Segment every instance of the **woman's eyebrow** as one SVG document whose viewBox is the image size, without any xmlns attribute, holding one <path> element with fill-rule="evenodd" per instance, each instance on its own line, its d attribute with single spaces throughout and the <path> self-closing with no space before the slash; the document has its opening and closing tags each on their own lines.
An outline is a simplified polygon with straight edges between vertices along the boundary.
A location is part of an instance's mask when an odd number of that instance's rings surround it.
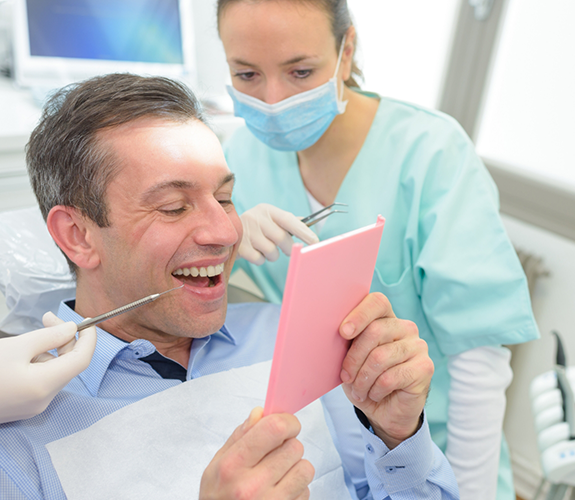
<svg viewBox="0 0 575 500">
<path fill-rule="evenodd" d="M 280 63 L 280 66 L 284 66 L 294 64 L 305 60 L 312 59 L 316 59 L 319 57 L 315 55 L 298 55 L 284 62 Z M 257 65 L 251 63 L 239 58 L 232 58 L 231 61 L 233 63 L 240 66 L 244 66 L 252 68 L 257 68 Z"/>
<path fill-rule="evenodd" d="M 230 62 L 237 65 L 241 66 L 252 67 L 256 68 L 258 66 L 246 61 L 239 58 L 232 58 Z"/>
<path fill-rule="evenodd" d="M 316 57 L 318 56 L 308 55 L 298 55 L 280 64 L 282 66 L 284 66 L 294 64 L 305 60 L 318 58 Z"/>
</svg>

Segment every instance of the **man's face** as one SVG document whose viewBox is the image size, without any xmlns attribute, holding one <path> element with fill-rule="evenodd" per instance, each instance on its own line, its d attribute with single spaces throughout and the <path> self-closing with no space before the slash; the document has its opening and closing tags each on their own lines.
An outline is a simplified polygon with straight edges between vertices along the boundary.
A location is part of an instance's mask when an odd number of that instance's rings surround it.
<svg viewBox="0 0 575 500">
<path fill-rule="evenodd" d="M 100 138 L 105 149 L 110 147 L 121 165 L 119 173 L 108 186 L 106 195 L 111 227 L 94 229 L 94 238 L 100 257 L 100 264 L 95 271 L 98 284 L 113 308 L 152 294 L 161 292 L 183 284 L 184 288 L 161 297 L 157 301 L 108 322 L 103 326 L 112 332 L 118 329 L 131 336 L 151 339 L 181 337 L 202 337 L 217 331 L 224 322 L 227 305 L 227 284 L 242 235 L 241 222 L 231 201 L 233 178 L 228 168 L 218 139 L 206 126 L 197 120 L 181 123 L 154 118 L 144 118 L 101 133 Z"/>
</svg>

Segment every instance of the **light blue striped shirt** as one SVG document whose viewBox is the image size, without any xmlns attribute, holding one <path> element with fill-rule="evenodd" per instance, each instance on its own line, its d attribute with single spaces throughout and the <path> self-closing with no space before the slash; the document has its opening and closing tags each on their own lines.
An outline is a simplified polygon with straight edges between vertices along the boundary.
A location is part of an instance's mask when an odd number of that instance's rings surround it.
<svg viewBox="0 0 575 500">
<path fill-rule="evenodd" d="M 139 359 L 154 353 L 155 346 L 142 338 L 128 344 L 98 328 L 97 347 L 89 367 L 65 387 L 43 413 L 30 419 L 0 425 L 0 498 L 4 500 L 34 499 L 60 500 L 66 498 L 45 445 L 86 428 L 110 413 L 153 394 L 182 383 L 178 380 L 162 378 L 150 365 Z M 347 482 L 352 498 L 381 500 L 444 499 L 459 499 L 455 477 L 444 456 L 431 440 L 426 419 L 415 435 L 390 451 L 381 440 L 362 425 L 353 413 L 351 403 L 345 398 L 331 393 L 323 400 L 327 423 L 342 460 Z M 187 380 L 268 360 L 272 358 L 280 307 L 272 304 L 230 304 L 225 327 L 210 336 L 193 340 L 187 372 Z M 64 320 L 78 322 L 83 319 L 63 302 L 57 315 Z"/>
</svg>

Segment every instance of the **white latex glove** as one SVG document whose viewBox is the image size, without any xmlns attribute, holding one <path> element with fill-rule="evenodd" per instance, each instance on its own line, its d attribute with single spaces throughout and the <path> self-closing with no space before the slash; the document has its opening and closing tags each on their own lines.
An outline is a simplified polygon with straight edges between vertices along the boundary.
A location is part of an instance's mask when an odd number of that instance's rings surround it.
<svg viewBox="0 0 575 500">
<path fill-rule="evenodd" d="M 94 326 L 80 332 L 78 340 L 75 339 L 76 325 L 71 322 L 65 323 L 49 311 L 43 318 L 44 328 L 20 335 L 0 340 L 0 423 L 29 418 L 43 412 L 55 396 L 70 380 L 88 367 L 96 345 L 96 331 Z M 58 348 L 58 357 L 53 356 L 46 351 Z"/>
<path fill-rule="evenodd" d="M 243 213 L 240 217 L 242 222 L 244 231 L 239 250 L 239 256 L 256 265 L 262 265 L 267 260 L 274 261 L 279 258 L 278 246 L 287 256 L 291 254 L 293 243 L 292 235 L 309 244 L 318 243 L 319 237 L 297 217 L 289 212 L 268 204 L 259 204 Z"/>
</svg>

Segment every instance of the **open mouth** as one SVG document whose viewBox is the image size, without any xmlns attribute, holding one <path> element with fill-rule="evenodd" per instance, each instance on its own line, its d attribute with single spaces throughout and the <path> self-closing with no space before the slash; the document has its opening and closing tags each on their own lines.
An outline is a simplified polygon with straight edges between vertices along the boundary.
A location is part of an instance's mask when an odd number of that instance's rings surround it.
<svg viewBox="0 0 575 500">
<path fill-rule="evenodd" d="M 202 288 L 215 286 L 221 282 L 224 269 L 224 263 L 213 266 L 201 267 L 179 268 L 171 274 L 176 277 L 185 284 L 196 287 L 202 287 Z"/>
</svg>

